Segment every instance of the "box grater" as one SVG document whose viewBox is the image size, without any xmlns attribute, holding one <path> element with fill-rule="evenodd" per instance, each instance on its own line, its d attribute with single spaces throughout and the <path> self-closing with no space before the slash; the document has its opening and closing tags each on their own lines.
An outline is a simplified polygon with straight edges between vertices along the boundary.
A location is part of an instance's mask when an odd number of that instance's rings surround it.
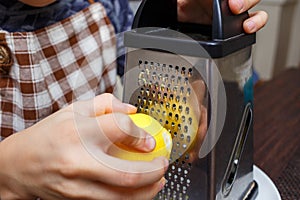
<svg viewBox="0 0 300 200">
<path fill-rule="evenodd" d="M 134 19 L 133 30 L 126 32 L 124 36 L 124 43 L 127 48 L 123 101 L 137 106 L 139 112 L 149 114 L 159 121 L 173 136 L 173 145 L 169 168 L 165 175 L 167 181 L 163 190 L 154 199 L 180 200 L 245 199 L 254 199 L 259 188 L 253 178 L 253 149 L 252 145 L 253 129 L 253 102 L 251 45 L 255 43 L 255 34 L 250 35 L 243 33 L 242 22 L 248 17 L 247 13 L 235 16 L 229 11 L 228 2 L 224 0 L 214 0 L 212 5 L 213 15 L 211 24 L 206 25 L 181 23 L 177 21 L 177 2 L 173 0 L 146 0 L 142 1 Z"/>
</svg>

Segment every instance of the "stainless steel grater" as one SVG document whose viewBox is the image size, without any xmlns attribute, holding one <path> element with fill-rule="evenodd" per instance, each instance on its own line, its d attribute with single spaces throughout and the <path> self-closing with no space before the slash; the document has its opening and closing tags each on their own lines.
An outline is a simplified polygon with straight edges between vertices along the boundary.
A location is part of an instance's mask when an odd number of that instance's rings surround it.
<svg viewBox="0 0 300 200">
<path fill-rule="evenodd" d="M 164 177 L 168 180 L 165 187 L 154 199 L 180 200 L 217 199 L 252 199 L 256 196 L 258 186 L 253 179 L 252 138 L 253 115 L 252 108 L 253 95 L 252 88 L 252 71 L 251 46 L 255 41 L 255 35 L 246 35 L 241 30 L 241 24 L 247 15 L 233 16 L 227 10 L 227 1 L 215 0 L 213 6 L 214 15 L 212 24 L 208 26 L 185 24 L 178 23 L 176 15 L 176 1 L 144 0 L 141 5 L 135 17 L 133 30 L 125 33 L 125 45 L 127 49 L 123 100 L 138 107 L 138 112 L 149 114 L 155 118 L 173 135 L 173 145 L 169 168 Z M 154 17 L 152 10 L 156 10 Z M 233 30 L 227 29 L 229 25 Z"/>
</svg>

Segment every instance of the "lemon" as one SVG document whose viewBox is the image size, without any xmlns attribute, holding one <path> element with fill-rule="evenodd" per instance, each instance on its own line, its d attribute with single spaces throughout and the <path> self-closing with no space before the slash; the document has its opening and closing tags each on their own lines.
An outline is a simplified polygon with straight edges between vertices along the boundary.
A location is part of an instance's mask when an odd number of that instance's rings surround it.
<svg viewBox="0 0 300 200">
<path fill-rule="evenodd" d="M 170 157 L 172 146 L 172 138 L 170 133 L 166 129 L 161 126 L 159 122 L 152 117 L 148 115 L 140 113 L 128 115 L 136 125 L 152 135 L 156 142 L 156 145 L 153 151 L 149 152 L 144 152 L 138 151 L 127 146 L 121 144 L 113 145 L 110 151 L 111 155 L 119 158 L 127 160 L 144 161 L 150 161 L 159 156 L 163 156 L 169 159 Z"/>
</svg>

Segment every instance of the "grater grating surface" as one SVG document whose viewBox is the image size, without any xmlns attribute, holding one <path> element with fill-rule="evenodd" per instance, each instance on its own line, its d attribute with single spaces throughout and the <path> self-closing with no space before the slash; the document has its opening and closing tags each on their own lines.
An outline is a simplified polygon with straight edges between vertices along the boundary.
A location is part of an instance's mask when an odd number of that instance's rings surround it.
<svg viewBox="0 0 300 200">
<path fill-rule="evenodd" d="M 195 84 L 202 80 L 200 75 L 195 68 L 164 63 L 156 62 L 149 60 L 144 60 L 138 59 L 136 65 L 138 65 L 137 80 L 138 87 L 131 96 L 129 102 L 137 107 L 139 112 L 149 114 L 161 123 L 171 134 L 173 138 L 173 146 L 170 159 L 170 166 L 165 176 L 167 181 L 163 190 L 159 193 L 155 199 L 161 199 L 178 200 L 183 199 L 188 200 L 189 198 L 187 191 L 191 184 L 190 173 L 193 166 L 193 156 L 191 156 L 196 146 L 194 141 L 198 141 L 197 134 L 200 118 L 200 113 L 201 101 L 199 95 L 205 92 L 199 90 L 199 84 Z M 200 89 L 205 90 L 205 86 Z"/>
</svg>

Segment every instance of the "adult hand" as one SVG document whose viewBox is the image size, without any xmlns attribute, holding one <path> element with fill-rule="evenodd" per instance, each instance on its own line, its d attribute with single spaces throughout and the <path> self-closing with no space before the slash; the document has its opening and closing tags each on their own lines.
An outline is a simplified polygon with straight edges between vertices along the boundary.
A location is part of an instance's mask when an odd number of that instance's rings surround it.
<svg viewBox="0 0 300 200">
<path fill-rule="evenodd" d="M 116 142 L 120 142 L 138 150 L 147 152 L 153 150 L 155 143 L 154 139 L 143 130 L 134 125 L 127 114 L 136 112 L 136 108 L 127 104 L 122 103 L 111 95 L 104 94 L 87 101 L 77 102 L 55 113 L 29 128 L 19 133 L 12 135 L 0 143 L 0 167 L 0 196 L 2 200 L 25 199 L 33 199 L 37 197 L 54 200 L 69 199 L 84 199 L 88 200 L 109 199 L 138 199 L 151 199 L 161 190 L 165 182 L 163 176 L 168 164 L 167 159 L 162 157 L 157 158 L 150 162 L 127 161 L 112 157 L 106 151 Z"/>
<path fill-rule="evenodd" d="M 206 24 L 210 24 L 212 17 L 212 0 L 177 0 L 178 10 L 178 20 L 182 22 L 186 22 Z M 256 32 L 262 28 L 266 24 L 268 17 L 267 13 L 264 11 L 258 11 L 249 13 L 249 18 L 244 21 L 243 26 L 245 33 L 252 33 Z M 229 6 L 231 10 L 234 14 L 239 14 L 248 10 L 256 5 L 261 0 L 229 0 Z"/>
</svg>

